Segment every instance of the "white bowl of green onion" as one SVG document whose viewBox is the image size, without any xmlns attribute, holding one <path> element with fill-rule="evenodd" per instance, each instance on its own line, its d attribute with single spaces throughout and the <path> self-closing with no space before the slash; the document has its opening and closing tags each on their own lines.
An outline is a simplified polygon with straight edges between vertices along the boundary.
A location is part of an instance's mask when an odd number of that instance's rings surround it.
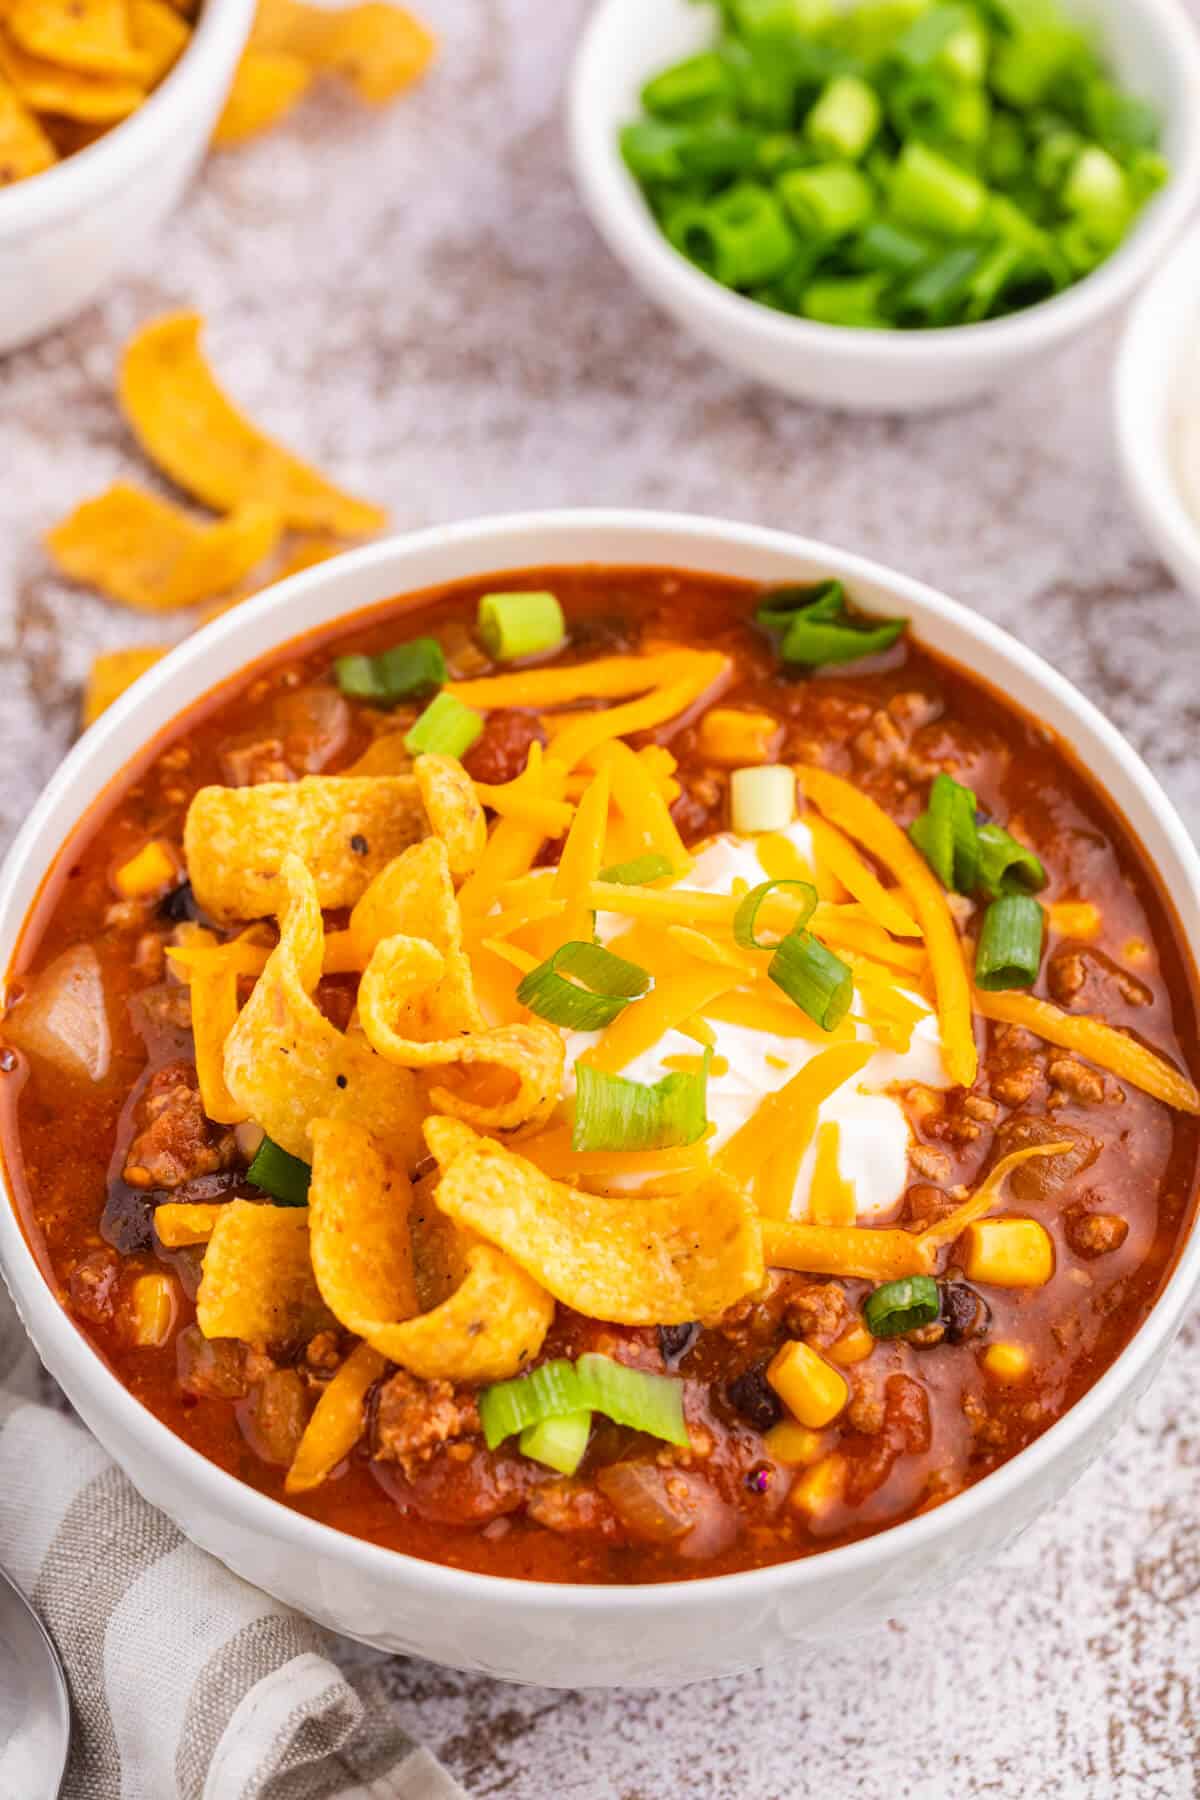
<svg viewBox="0 0 1200 1800">
<path fill-rule="evenodd" d="M 715 354 L 741 370 L 801 398 L 854 409 L 918 411 L 957 403 L 999 386 L 1130 295 L 1200 196 L 1200 43 L 1177 0 L 658 0 L 600 0 L 578 51 L 568 102 L 573 165 L 585 202 L 608 245 L 659 303 Z"/>
</svg>

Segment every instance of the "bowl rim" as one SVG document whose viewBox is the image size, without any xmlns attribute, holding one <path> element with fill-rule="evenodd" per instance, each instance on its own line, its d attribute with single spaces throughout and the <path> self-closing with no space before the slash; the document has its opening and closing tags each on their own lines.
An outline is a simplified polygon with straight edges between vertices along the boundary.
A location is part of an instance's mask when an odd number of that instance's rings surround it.
<svg viewBox="0 0 1200 1800">
<path fill-rule="evenodd" d="M 664 566 L 653 546 L 666 537 L 696 544 L 695 570 L 703 570 L 706 549 L 821 561 L 848 583 L 877 586 L 932 620 L 963 631 L 1037 686 L 1052 716 L 1045 723 L 1073 749 L 1079 728 L 1109 752 L 1157 820 L 1191 890 L 1175 897 L 1178 930 L 1200 962 L 1200 854 L 1153 774 L 1097 708 L 1044 660 L 1000 627 L 940 591 L 868 558 L 789 532 L 705 516 L 625 508 L 579 508 L 492 515 L 390 536 L 293 575 L 214 620 L 177 646 L 105 712 L 74 745 L 30 811 L 0 869 L 0 930 L 17 950 L 30 907 L 16 904 L 16 889 L 32 862 L 39 887 L 86 812 L 122 777 L 104 779 L 84 804 L 66 805 L 77 786 L 89 786 L 89 766 L 98 745 L 111 746 L 186 677 L 188 708 L 232 678 L 207 668 L 215 651 L 227 650 L 253 626 L 273 622 L 279 628 L 249 662 L 275 654 L 292 639 L 335 622 L 337 613 L 297 631 L 295 603 L 351 576 L 378 576 L 378 604 L 404 595 L 404 565 L 427 554 L 463 552 L 474 556 L 478 575 L 547 564 L 520 551 L 532 539 L 562 537 L 562 566 Z M 716 1590 L 732 1604 L 784 1589 L 792 1597 L 835 1576 L 859 1577 L 997 1508 L 1080 1444 L 1124 1395 L 1134 1394 L 1176 1332 L 1200 1278 L 1200 1231 L 1194 1222 L 1150 1311 L 1117 1359 L 1059 1419 L 1015 1457 L 934 1509 L 844 1545 L 758 1569 L 651 1584 L 546 1583 L 461 1569 L 388 1548 L 309 1517 L 226 1473 L 164 1424 L 125 1387 L 60 1304 L 21 1226 L 9 1173 L 0 1158 L 0 1268 L 34 1346 L 48 1344 L 143 1458 L 168 1466 L 178 1483 L 218 1515 L 300 1551 L 347 1561 L 382 1583 L 399 1579 L 418 1596 L 501 1607 L 506 1601 L 544 1613 L 704 1610 Z M 569 543 L 608 532 L 647 540 L 643 558 L 570 555 Z M 37 839 L 64 809 L 70 823 L 56 827 L 49 857 L 34 856 Z M 142 737 L 142 747 L 159 739 L 169 727 L 163 722 Z M 122 768 L 141 752 L 137 746 L 122 756 Z"/>
<path fill-rule="evenodd" d="M 172 136 L 181 119 L 177 109 L 187 89 L 198 90 L 221 75 L 232 50 L 240 50 L 249 34 L 256 0 L 204 0 L 190 40 L 166 76 L 136 109 L 89 145 L 35 175 L 12 184 L 0 193 L 0 241 L 60 222 L 92 205 L 102 193 L 123 184 Z"/>
<path fill-rule="evenodd" d="M 979 355 L 1027 352 L 1047 348 L 1088 325 L 1129 295 L 1184 223 L 1200 193 L 1200 109 L 1185 102 L 1200 89 L 1200 36 L 1180 0 L 1136 0 L 1136 11 L 1156 28 L 1174 66 L 1175 91 L 1181 100 L 1167 121 L 1180 140 L 1168 182 L 1145 206 L 1132 231 L 1099 267 L 1059 294 L 1001 318 L 915 331 L 836 326 L 787 315 L 725 288 L 695 267 L 669 244 L 650 215 L 636 185 L 621 161 L 613 131 L 595 117 L 591 101 L 592 65 L 617 15 L 627 10 L 632 0 L 597 0 L 577 48 L 567 83 L 567 131 L 573 169 L 588 213 L 615 256 L 656 296 L 660 293 L 681 310 L 702 316 L 709 333 L 754 337 L 762 349 L 802 349 L 825 356 L 871 357 L 875 352 L 904 365 L 963 363 Z"/>
<path fill-rule="evenodd" d="M 1123 328 L 1111 382 L 1115 442 L 1127 487 L 1144 523 L 1175 570 L 1186 568 L 1194 595 L 1200 598 L 1200 523 L 1193 519 L 1184 501 L 1171 454 L 1171 375 L 1181 374 L 1189 352 L 1185 339 L 1189 318 L 1193 326 L 1200 321 L 1200 225 L 1193 225 L 1138 297 Z"/>
</svg>

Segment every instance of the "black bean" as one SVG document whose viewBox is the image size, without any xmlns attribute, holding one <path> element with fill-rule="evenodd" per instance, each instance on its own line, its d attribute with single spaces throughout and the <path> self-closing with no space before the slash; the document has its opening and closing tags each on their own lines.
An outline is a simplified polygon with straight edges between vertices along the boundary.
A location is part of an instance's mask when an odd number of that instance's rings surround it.
<svg viewBox="0 0 1200 1800">
<path fill-rule="evenodd" d="M 659 1348 L 665 1362 L 673 1367 L 692 1345 L 699 1330 L 698 1324 L 692 1323 L 657 1327 Z"/>
<path fill-rule="evenodd" d="M 729 1383 L 726 1392 L 729 1404 L 739 1416 L 759 1432 L 765 1432 L 777 1423 L 782 1415 L 782 1404 L 766 1379 L 766 1362 L 749 1369 Z"/>
<path fill-rule="evenodd" d="M 981 1295 L 967 1283 L 959 1281 L 941 1283 L 941 1321 L 944 1325 L 946 1340 L 952 1344 L 960 1344 L 987 1331 L 991 1318 L 990 1309 Z"/>
<path fill-rule="evenodd" d="M 161 918 L 172 923 L 193 922 L 199 918 L 199 910 L 195 901 L 190 881 L 185 879 L 182 883 L 165 894 L 159 902 L 157 910 Z"/>
</svg>

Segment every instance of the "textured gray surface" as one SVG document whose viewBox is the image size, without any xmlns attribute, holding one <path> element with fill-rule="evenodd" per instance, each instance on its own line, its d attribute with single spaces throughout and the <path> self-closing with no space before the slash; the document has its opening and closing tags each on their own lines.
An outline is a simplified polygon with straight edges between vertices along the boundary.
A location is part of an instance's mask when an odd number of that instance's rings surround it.
<svg viewBox="0 0 1200 1800">
<path fill-rule="evenodd" d="M 53 583 L 37 550 L 37 534 L 75 501 L 139 464 L 111 400 L 115 353 L 134 322 L 170 305 L 197 305 L 209 316 L 211 349 L 227 382 L 260 417 L 412 525 L 531 505 L 629 503 L 718 513 L 798 529 L 872 554 L 943 587 L 1016 632 L 1083 688 L 1148 757 L 1194 832 L 1200 825 L 1199 612 L 1159 567 L 1125 506 L 1111 448 L 1108 397 L 1114 333 L 1101 331 L 1002 396 L 973 410 L 916 422 L 837 417 L 801 407 L 728 376 L 656 314 L 604 252 L 576 204 L 563 157 L 559 94 L 585 0 L 423 0 L 445 46 L 433 79 L 389 114 L 375 118 L 319 96 L 279 135 L 212 162 L 181 215 L 108 302 L 50 341 L 0 367 L 0 825 L 9 833 L 71 737 L 80 677 L 94 648 L 155 637 L 143 621 Z M 514 1800 L 812 1795 L 1171 1797 L 1199 1793 L 1200 1535 L 1196 1522 L 1200 1435 L 1200 1330 L 1194 1320 L 1156 1388 L 1099 1466 L 970 1591 L 813 1661 L 678 1694 L 587 1696 L 516 1690 L 397 1660 L 388 1673 L 405 1724 L 441 1755 L 473 1794 Z"/>
</svg>

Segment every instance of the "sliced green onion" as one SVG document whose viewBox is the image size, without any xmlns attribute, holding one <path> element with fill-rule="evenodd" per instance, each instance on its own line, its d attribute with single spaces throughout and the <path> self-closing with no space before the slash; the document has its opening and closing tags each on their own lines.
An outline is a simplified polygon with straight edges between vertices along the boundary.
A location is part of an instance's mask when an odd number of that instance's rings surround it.
<svg viewBox="0 0 1200 1800">
<path fill-rule="evenodd" d="M 655 119 L 648 119 L 625 125 L 619 135 L 619 147 L 624 162 L 635 179 L 643 183 L 679 181 L 684 173 L 680 149 L 686 127 Z"/>
<path fill-rule="evenodd" d="M 600 1353 L 585 1353 L 578 1360 L 576 1367 L 584 1404 L 594 1411 L 601 1412 L 613 1422 L 685 1447 L 689 1441 L 683 1414 L 683 1383 L 680 1379 L 633 1368 Z"/>
<path fill-rule="evenodd" d="M 743 180 L 707 203 L 693 203 L 667 216 L 666 233 L 677 249 L 725 286 L 736 288 L 752 287 L 782 273 L 796 253 L 797 241 L 777 199 L 764 185 Z"/>
<path fill-rule="evenodd" d="M 875 200 L 871 182 L 856 168 L 847 164 L 824 164 L 816 167 L 794 169 L 779 176 L 775 185 L 777 193 L 791 219 L 805 236 L 818 236 L 827 241 L 846 236 L 865 224 L 875 209 Z"/>
<path fill-rule="evenodd" d="M 447 680 L 447 669 L 440 644 L 434 638 L 424 637 L 397 645 L 375 655 L 353 654 L 336 658 L 333 665 L 336 682 L 343 694 L 385 707 L 439 688 Z"/>
<path fill-rule="evenodd" d="M 614 1020 L 631 1002 L 644 996 L 653 985 L 652 978 L 643 967 L 619 957 L 600 944 L 571 940 L 558 948 L 551 957 L 524 976 L 516 991 L 517 1001 L 541 1018 L 569 1029 L 589 1031 L 602 1028 Z"/>
<path fill-rule="evenodd" d="M 814 144 L 850 161 L 857 161 L 868 149 L 881 124 L 882 111 L 877 94 L 863 79 L 852 75 L 839 75 L 827 83 L 808 115 L 806 122 L 807 134 Z"/>
<path fill-rule="evenodd" d="M 921 322 L 931 327 L 951 323 L 969 294 L 971 281 L 984 257 L 982 249 L 970 245 L 951 248 L 914 276 L 897 295 L 896 312 L 901 322 Z"/>
<path fill-rule="evenodd" d="M 954 5 L 934 5 L 919 14 L 897 40 L 893 51 L 896 59 L 913 69 L 928 69 L 938 62 L 967 23 L 968 15 L 962 7 Z"/>
<path fill-rule="evenodd" d="M 732 829 L 735 833 L 748 835 L 783 831 L 794 821 L 796 810 L 796 779 L 793 770 L 785 765 L 761 765 L 732 771 L 730 777 L 730 813 Z"/>
<path fill-rule="evenodd" d="M 911 274 L 932 257 L 934 247 L 929 239 L 903 229 L 883 219 L 871 221 L 860 234 L 854 246 L 854 258 L 862 267 L 892 274 Z"/>
<path fill-rule="evenodd" d="M 566 640 L 566 627 L 561 605 L 554 594 L 545 591 L 496 593 L 481 596 L 478 608 L 478 631 L 485 648 L 494 660 L 505 662 L 548 652 L 561 646 Z"/>
<path fill-rule="evenodd" d="M 767 630 L 785 631 L 799 612 L 814 620 L 837 620 L 845 615 L 845 596 L 842 583 L 833 578 L 813 584 L 789 586 L 769 591 L 762 596 L 754 614 L 756 622 Z"/>
<path fill-rule="evenodd" d="M 303 1206 L 307 1204 L 311 1178 L 311 1168 L 309 1164 L 285 1151 L 269 1137 L 264 1136 L 246 1174 L 247 1181 L 270 1195 L 282 1204 L 292 1206 Z"/>
<path fill-rule="evenodd" d="M 701 1072 L 677 1071 L 650 1085 L 597 1069 L 582 1061 L 576 1064 L 576 1106 L 571 1148 L 576 1151 L 660 1149 L 685 1146 L 698 1141 L 707 1130 L 706 1087 L 712 1051 L 706 1047 Z"/>
<path fill-rule="evenodd" d="M 486 1444 L 490 1450 L 512 1435 L 549 1421 L 598 1411 L 615 1422 L 685 1447 L 689 1441 L 683 1415 L 683 1382 L 677 1378 L 635 1369 L 597 1353 L 585 1353 L 575 1364 L 561 1358 L 542 1364 L 528 1374 L 489 1386 L 480 1393 L 478 1403 Z"/>
<path fill-rule="evenodd" d="M 580 1411 L 544 1420 L 523 1430 L 519 1440 L 519 1448 L 522 1454 L 567 1476 L 574 1474 L 586 1450 L 590 1433 L 592 1416 L 590 1411 Z"/>
<path fill-rule="evenodd" d="M 659 853 L 648 853 L 623 863 L 614 864 L 600 870 L 597 879 L 603 882 L 631 886 L 647 885 L 674 873 L 674 868 L 669 858 Z"/>
<path fill-rule="evenodd" d="M 903 634 L 907 626 L 907 619 L 890 619 L 873 626 L 862 627 L 814 620 L 810 615 L 800 614 L 792 620 L 780 646 L 780 655 L 785 662 L 795 665 L 817 667 L 852 662 L 890 649 Z"/>
<path fill-rule="evenodd" d="M 935 1321 L 940 1314 L 940 1297 L 936 1281 L 932 1277 L 921 1275 L 898 1279 L 878 1286 L 867 1296 L 862 1309 L 864 1322 L 871 1335 L 878 1339 L 892 1338 Z"/>
<path fill-rule="evenodd" d="M 671 118 L 692 118 L 729 97 L 731 82 L 727 65 L 717 53 L 707 50 L 664 70 L 645 84 L 641 93 L 642 104 L 648 113 Z"/>
<path fill-rule="evenodd" d="M 945 774 L 938 774 L 931 785 L 928 807 L 909 828 L 909 835 L 945 888 L 965 894 L 973 893 L 979 880 L 980 859 L 975 794 Z"/>
<path fill-rule="evenodd" d="M 853 994 L 852 970 L 809 932 L 792 930 L 778 945 L 768 966 L 768 976 L 804 1012 L 826 1031 L 832 1031 L 841 1023 L 849 1009 Z"/>
<path fill-rule="evenodd" d="M 900 223 L 953 236 L 965 235 L 978 227 L 985 212 L 988 197 L 985 185 L 969 172 L 920 141 L 908 141 L 903 147 L 894 166 L 890 188 L 890 204 L 895 217 Z"/>
<path fill-rule="evenodd" d="M 852 277 L 830 277 L 809 282 L 803 291 L 800 310 L 805 317 L 819 323 L 848 328 L 881 329 L 890 322 L 881 307 L 887 286 L 887 277 L 882 272 Z"/>
<path fill-rule="evenodd" d="M 799 897 L 801 907 L 789 930 L 796 931 L 806 926 L 818 902 L 817 890 L 810 883 L 790 878 L 777 878 L 762 882 L 750 890 L 740 902 L 733 919 L 732 932 L 736 943 L 743 948 L 763 949 L 777 947 L 758 939 L 755 929 L 757 918 L 762 905 L 770 893 L 778 889 L 794 889 Z"/>
<path fill-rule="evenodd" d="M 989 898 L 999 898 L 1002 894 L 1020 891 L 1032 894 L 1045 886 L 1047 878 L 1044 866 L 1034 852 L 1014 838 L 1007 830 L 997 824 L 987 824 L 978 829 L 979 858 L 979 888 Z"/>
<path fill-rule="evenodd" d="M 1040 965 L 1044 932 L 1044 914 L 1041 905 L 1027 894 L 1006 894 L 991 902 L 984 915 L 976 951 L 975 980 L 977 987 L 990 992 L 1031 986 L 1036 978 Z"/>
<path fill-rule="evenodd" d="M 404 737 L 405 746 L 412 755 L 435 753 L 459 758 L 481 737 L 484 727 L 483 716 L 443 691 L 431 701 Z"/>
<path fill-rule="evenodd" d="M 478 1408 L 487 1446 L 491 1450 L 507 1438 L 545 1420 L 584 1410 L 575 1365 L 566 1359 L 555 1359 L 543 1363 L 525 1375 L 488 1386 L 478 1396 Z"/>
<path fill-rule="evenodd" d="M 1062 199 L 1065 206 L 1085 223 L 1096 241 L 1112 246 L 1118 242 L 1127 227 L 1132 211 L 1132 200 L 1127 176 L 1115 159 L 1099 146 L 1091 145 L 1080 151 L 1062 187 Z"/>
</svg>

